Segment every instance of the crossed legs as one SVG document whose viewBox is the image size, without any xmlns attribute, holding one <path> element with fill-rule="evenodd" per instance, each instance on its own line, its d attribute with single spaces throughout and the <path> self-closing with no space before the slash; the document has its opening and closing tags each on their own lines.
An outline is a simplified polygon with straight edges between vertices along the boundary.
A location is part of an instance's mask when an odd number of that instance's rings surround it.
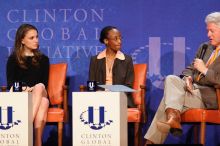
<svg viewBox="0 0 220 146">
<path fill-rule="evenodd" d="M 34 131 L 34 146 L 42 146 L 42 139 L 43 131 L 46 121 L 48 108 L 49 106 L 49 101 L 47 97 L 47 93 L 45 87 L 42 83 L 39 83 L 34 86 L 32 91 L 33 109 L 33 113 Z"/>
<path fill-rule="evenodd" d="M 158 129 L 158 122 L 167 122 L 167 118 L 166 111 L 168 109 L 172 109 L 177 111 L 181 113 L 185 111 L 186 109 L 191 108 L 204 108 L 204 105 L 201 99 L 201 95 L 198 89 L 193 91 L 193 95 L 185 91 L 185 81 L 184 81 L 178 77 L 173 75 L 168 75 L 164 83 L 164 97 L 163 97 L 155 115 L 151 124 L 144 138 L 156 144 L 160 144 L 164 142 L 168 134 L 168 132 L 163 132 Z"/>
</svg>

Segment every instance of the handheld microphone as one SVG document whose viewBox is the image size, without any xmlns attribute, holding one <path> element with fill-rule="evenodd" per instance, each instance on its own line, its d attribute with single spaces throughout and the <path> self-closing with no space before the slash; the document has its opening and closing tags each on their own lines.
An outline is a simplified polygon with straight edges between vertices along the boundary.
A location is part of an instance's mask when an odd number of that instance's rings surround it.
<svg viewBox="0 0 220 146">
<path fill-rule="evenodd" d="M 208 47 L 207 43 L 206 45 L 205 43 L 202 47 L 201 52 L 199 56 L 200 57 L 198 58 L 203 60 L 203 58 Z M 202 73 L 200 71 L 196 79 L 198 82 L 200 80 Z"/>
<path fill-rule="evenodd" d="M 207 43 L 206 45 L 205 43 L 202 47 L 201 54 L 200 52 L 199 59 L 203 59 L 203 58 L 208 47 Z"/>
</svg>

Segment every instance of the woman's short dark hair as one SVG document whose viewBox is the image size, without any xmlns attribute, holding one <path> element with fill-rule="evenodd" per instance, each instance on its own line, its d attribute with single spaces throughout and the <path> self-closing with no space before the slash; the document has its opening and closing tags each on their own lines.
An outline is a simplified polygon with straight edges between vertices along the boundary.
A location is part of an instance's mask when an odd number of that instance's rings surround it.
<svg viewBox="0 0 220 146">
<path fill-rule="evenodd" d="M 108 36 L 108 32 L 113 29 L 118 29 L 116 27 L 112 26 L 108 26 L 104 27 L 101 31 L 99 41 L 104 44 L 104 38 L 105 40 Z"/>
</svg>

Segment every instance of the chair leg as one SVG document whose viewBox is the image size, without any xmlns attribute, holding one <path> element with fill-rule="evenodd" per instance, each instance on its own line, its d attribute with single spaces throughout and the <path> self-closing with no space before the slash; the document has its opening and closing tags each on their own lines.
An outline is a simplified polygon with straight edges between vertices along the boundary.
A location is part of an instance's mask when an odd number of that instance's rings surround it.
<svg viewBox="0 0 220 146">
<path fill-rule="evenodd" d="M 139 131 L 138 133 L 139 127 L 139 123 L 134 123 L 134 146 L 138 146 L 138 135 Z"/>
<path fill-rule="evenodd" d="M 205 146 L 205 137 L 206 123 L 205 122 L 201 122 L 201 127 L 200 131 L 201 129 L 200 134 L 201 134 L 200 137 L 200 143 L 204 146 Z"/>
<path fill-rule="evenodd" d="M 63 122 L 58 122 L 58 146 L 62 146 L 62 142 L 63 132 Z"/>
<path fill-rule="evenodd" d="M 139 137 L 138 135 L 139 139 L 138 137 L 139 142 L 139 146 L 142 146 L 143 144 L 142 131 L 142 123 L 139 123 L 139 135 L 138 133 Z"/>
<path fill-rule="evenodd" d="M 198 125 L 194 124 L 193 127 L 194 139 L 194 143 L 197 144 L 199 143 L 198 138 Z"/>
<path fill-rule="evenodd" d="M 142 146 L 142 135 L 141 124 L 139 122 L 135 122 L 134 125 L 134 133 L 135 131 L 134 136 L 134 145 L 137 146 Z"/>
</svg>

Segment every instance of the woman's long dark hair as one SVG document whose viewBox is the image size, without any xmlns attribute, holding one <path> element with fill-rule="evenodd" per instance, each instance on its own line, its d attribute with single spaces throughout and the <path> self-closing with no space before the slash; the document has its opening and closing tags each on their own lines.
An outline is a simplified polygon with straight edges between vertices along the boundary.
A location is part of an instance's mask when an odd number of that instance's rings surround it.
<svg viewBox="0 0 220 146">
<path fill-rule="evenodd" d="M 28 24 L 22 24 L 17 30 L 15 38 L 14 47 L 13 55 L 14 53 L 16 57 L 16 59 L 20 67 L 23 68 L 27 69 L 27 64 L 25 64 L 24 45 L 23 47 L 22 40 L 24 38 L 28 31 L 32 30 L 36 30 L 38 32 L 37 28 L 35 26 Z M 42 55 L 40 51 L 38 50 L 40 49 L 37 49 L 33 51 L 34 56 L 33 56 L 32 60 L 32 64 L 36 66 L 40 65 L 39 64 L 39 60 Z"/>
</svg>

